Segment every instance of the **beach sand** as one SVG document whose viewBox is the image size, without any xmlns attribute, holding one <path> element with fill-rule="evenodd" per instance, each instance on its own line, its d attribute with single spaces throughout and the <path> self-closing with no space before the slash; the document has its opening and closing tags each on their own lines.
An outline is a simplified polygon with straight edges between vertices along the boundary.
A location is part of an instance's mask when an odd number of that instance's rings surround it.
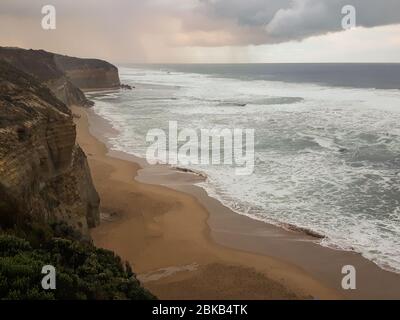
<svg viewBox="0 0 400 320">
<path fill-rule="evenodd" d="M 400 298 L 400 276 L 381 269 L 358 254 L 325 248 L 317 244 L 317 239 L 304 233 L 287 230 L 248 218 L 233 212 L 214 199 L 209 197 L 202 189 L 192 184 L 203 178 L 193 174 L 172 170 L 163 166 L 148 166 L 143 160 L 121 153 L 109 152 L 106 145 L 101 141 L 105 134 L 112 135 L 112 130 L 105 120 L 95 115 L 93 110 L 73 107 L 77 128 L 78 142 L 86 153 L 95 185 L 101 198 L 102 224 L 91 231 L 95 245 L 114 251 L 124 259 L 130 262 L 143 285 L 161 299 L 285 299 Z M 342 266 L 352 264 L 357 268 L 357 290 L 341 290 Z"/>
</svg>

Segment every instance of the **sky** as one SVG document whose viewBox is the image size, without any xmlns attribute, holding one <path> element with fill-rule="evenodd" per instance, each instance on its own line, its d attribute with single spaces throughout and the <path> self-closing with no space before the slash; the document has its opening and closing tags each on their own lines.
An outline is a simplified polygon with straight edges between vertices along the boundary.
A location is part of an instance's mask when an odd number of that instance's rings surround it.
<svg viewBox="0 0 400 320">
<path fill-rule="evenodd" d="M 0 0 L 0 45 L 46 50 L 75 56 L 101 58 L 117 63 L 208 63 L 299 62 L 400 62 L 400 0 L 123 0 Z M 46 30 L 42 28 L 43 15 L 41 11 L 44 5 L 53 5 L 56 10 L 56 30 Z M 348 4 L 355 8 L 356 26 L 348 30 L 343 29 L 342 20 L 345 16 L 341 9 Z"/>
</svg>

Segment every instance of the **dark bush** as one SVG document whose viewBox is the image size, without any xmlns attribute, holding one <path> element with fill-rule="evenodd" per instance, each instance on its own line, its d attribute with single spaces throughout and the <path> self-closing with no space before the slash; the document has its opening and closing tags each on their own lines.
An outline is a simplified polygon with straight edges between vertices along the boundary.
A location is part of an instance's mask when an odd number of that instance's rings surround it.
<svg viewBox="0 0 400 320">
<path fill-rule="evenodd" d="M 54 238 L 46 242 L 39 248 L 33 248 L 28 241 L 12 235 L 0 235 L 0 298 L 16 300 L 25 299 L 33 300 L 44 299 L 138 299 L 154 299 L 155 297 L 141 286 L 133 273 L 129 264 L 123 265 L 121 259 L 112 252 L 103 249 L 99 249 L 90 244 L 59 238 Z M 56 290 L 45 291 L 41 286 L 42 277 L 41 270 L 43 266 L 51 264 L 56 268 Z"/>
</svg>

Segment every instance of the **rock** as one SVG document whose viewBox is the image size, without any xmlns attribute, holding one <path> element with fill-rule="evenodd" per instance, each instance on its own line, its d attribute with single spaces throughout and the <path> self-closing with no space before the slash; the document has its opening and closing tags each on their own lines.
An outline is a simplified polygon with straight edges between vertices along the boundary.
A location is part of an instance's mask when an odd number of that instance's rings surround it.
<svg viewBox="0 0 400 320">
<path fill-rule="evenodd" d="M 84 59 L 60 55 L 54 55 L 54 61 L 59 69 L 66 74 L 66 75 L 74 85 L 82 90 L 116 89 L 120 87 L 120 82 L 118 68 L 111 64 L 105 61 L 97 59 Z"/>
<path fill-rule="evenodd" d="M 0 215 L 1 221 L 14 221 L 27 216 L 45 222 L 64 222 L 83 234 L 88 236 L 88 228 L 97 225 L 99 221 L 99 198 L 93 185 L 85 154 L 76 143 L 76 133 L 71 112 L 67 106 L 57 98 L 47 87 L 43 85 L 35 78 L 0 60 Z"/>
<path fill-rule="evenodd" d="M 130 90 L 134 89 L 136 87 L 125 84 L 121 84 L 120 87 L 121 89 Z"/>
<path fill-rule="evenodd" d="M 74 105 L 89 107 L 93 106 L 93 102 L 87 99 L 82 90 L 115 89 L 120 87 L 120 82 L 117 68 L 111 64 L 105 61 L 94 59 L 83 59 L 65 56 L 52 53 L 41 50 L 27 50 L 15 48 L 0 47 L 0 60 L 4 60 L 20 70 L 31 75 L 49 88 L 55 96 L 69 106 Z"/>
</svg>

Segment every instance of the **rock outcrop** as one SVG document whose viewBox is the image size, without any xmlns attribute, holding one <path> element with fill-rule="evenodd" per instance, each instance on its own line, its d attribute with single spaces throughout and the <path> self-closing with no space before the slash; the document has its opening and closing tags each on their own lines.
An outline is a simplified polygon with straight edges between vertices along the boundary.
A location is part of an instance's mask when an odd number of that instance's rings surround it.
<svg viewBox="0 0 400 320">
<path fill-rule="evenodd" d="M 122 89 L 127 90 L 131 90 L 135 88 L 134 86 L 129 85 L 125 84 L 121 84 L 120 87 Z"/>
<path fill-rule="evenodd" d="M 59 55 L 54 56 L 56 64 L 66 75 L 75 86 L 83 90 L 92 90 L 115 89 L 120 88 L 120 82 L 118 70 L 114 65 L 104 61 L 96 59 L 82 59 Z"/>
<path fill-rule="evenodd" d="M 46 222 L 64 222 L 88 236 L 88 228 L 94 226 L 99 223 L 99 198 L 93 185 L 85 154 L 76 143 L 76 132 L 71 113 L 68 107 L 62 102 L 45 86 L 40 83 L 37 78 L 47 83 L 56 79 L 56 75 L 62 78 L 58 69 L 53 69 L 47 54 L 43 54 L 42 59 L 37 62 L 43 66 L 30 66 L 29 58 L 18 60 L 22 70 L 29 70 L 36 74 L 36 78 L 18 69 L 6 62 L 0 60 L 0 219 L 3 224 L 15 221 L 26 216 Z M 40 51 L 35 53 L 41 55 Z"/>
<path fill-rule="evenodd" d="M 105 61 L 94 59 L 83 59 L 65 56 L 52 53 L 41 50 L 27 50 L 18 48 L 0 47 L 0 60 L 4 60 L 18 69 L 36 78 L 50 89 L 57 98 L 64 102 L 68 106 L 75 105 L 88 107 L 94 104 L 86 98 L 82 90 L 112 89 L 116 89 L 120 87 L 120 82 L 117 68 L 111 64 Z"/>
</svg>

